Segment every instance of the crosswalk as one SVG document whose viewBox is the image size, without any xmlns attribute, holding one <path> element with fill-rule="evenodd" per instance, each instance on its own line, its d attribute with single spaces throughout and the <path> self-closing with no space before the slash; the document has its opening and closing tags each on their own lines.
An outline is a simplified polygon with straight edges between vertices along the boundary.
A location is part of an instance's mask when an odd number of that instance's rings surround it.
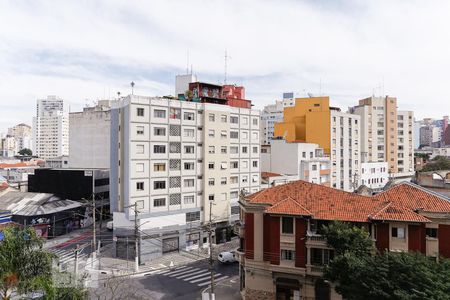
<svg viewBox="0 0 450 300">
<path fill-rule="evenodd" d="M 194 284 L 200 287 L 204 287 L 210 284 L 211 274 L 208 269 L 193 267 L 186 266 L 182 266 L 172 270 L 168 269 L 150 272 L 144 275 L 159 275 L 180 280 Z M 214 273 L 214 280 L 217 281 L 223 280 L 229 277 L 220 273 Z"/>
<path fill-rule="evenodd" d="M 75 251 L 72 249 L 65 250 L 63 249 L 54 248 L 49 250 L 51 252 L 55 254 L 56 254 L 58 258 L 59 264 L 64 265 L 71 264 L 69 263 L 74 263 L 75 259 Z M 79 261 L 80 262 L 88 256 L 84 253 L 82 253 L 78 255 Z"/>
</svg>

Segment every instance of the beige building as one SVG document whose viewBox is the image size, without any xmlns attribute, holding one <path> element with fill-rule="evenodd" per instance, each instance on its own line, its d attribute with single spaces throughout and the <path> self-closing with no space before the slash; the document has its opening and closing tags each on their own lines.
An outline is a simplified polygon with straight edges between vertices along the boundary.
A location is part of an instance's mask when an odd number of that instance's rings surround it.
<svg viewBox="0 0 450 300">
<path fill-rule="evenodd" d="M 399 111 L 397 108 L 397 99 L 394 97 L 377 97 L 373 96 L 368 98 L 360 100 L 358 106 L 350 108 L 350 112 L 361 117 L 361 158 L 362 162 L 387 162 L 389 166 L 389 172 L 392 176 L 397 177 L 411 176 L 414 172 L 413 157 L 413 112 L 409 111 Z"/>
</svg>

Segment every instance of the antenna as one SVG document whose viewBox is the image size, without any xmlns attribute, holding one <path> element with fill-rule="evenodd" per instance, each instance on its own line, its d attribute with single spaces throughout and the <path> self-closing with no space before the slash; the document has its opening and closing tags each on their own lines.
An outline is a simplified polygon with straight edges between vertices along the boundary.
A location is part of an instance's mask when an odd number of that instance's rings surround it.
<svg viewBox="0 0 450 300">
<path fill-rule="evenodd" d="M 227 53 L 227 50 L 225 50 L 224 63 L 224 83 L 226 86 L 227 82 L 227 71 L 228 59 L 232 59 L 231 58 Z"/>
<path fill-rule="evenodd" d="M 135 83 L 132 81 L 130 85 L 131 85 L 132 91 L 132 95 L 134 95 L 134 89 Z"/>
<path fill-rule="evenodd" d="M 187 62 L 186 67 L 186 74 L 189 74 L 189 57 L 190 59 L 189 54 L 189 50 L 187 50 L 187 59 L 186 64 Z M 192 72 L 192 66 L 191 68 L 191 74 Z"/>
</svg>

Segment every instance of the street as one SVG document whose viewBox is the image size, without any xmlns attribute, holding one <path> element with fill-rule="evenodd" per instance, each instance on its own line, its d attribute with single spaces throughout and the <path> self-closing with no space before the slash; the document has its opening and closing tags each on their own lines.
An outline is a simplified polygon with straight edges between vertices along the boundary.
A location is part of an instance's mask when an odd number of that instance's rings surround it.
<svg viewBox="0 0 450 300">
<path fill-rule="evenodd" d="M 172 270 L 165 268 L 145 273 L 138 277 L 127 277 L 113 278 L 103 275 L 99 279 L 99 284 L 97 288 L 91 292 L 92 298 L 99 299 L 140 299 L 144 298 L 149 299 L 171 299 L 184 300 L 201 299 L 201 292 L 209 287 L 210 281 L 210 274 L 208 262 L 204 260 L 202 260 L 183 266 L 178 267 Z M 228 264 L 222 264 L 215 261 L 214 270 L 215 285 L 230 286 L 231 291 L 231 299 L 240 299 L 238 279 L 238 263 Z"/>
</svg>

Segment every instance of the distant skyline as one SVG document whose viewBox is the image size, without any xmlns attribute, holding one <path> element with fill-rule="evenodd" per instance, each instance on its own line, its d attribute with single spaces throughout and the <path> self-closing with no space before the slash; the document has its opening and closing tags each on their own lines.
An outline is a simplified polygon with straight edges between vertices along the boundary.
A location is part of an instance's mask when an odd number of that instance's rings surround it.
<svg viewBox="0 0 450 300">
<path fill-rule="evenodd" d="M 426 117 L 439 118 L 450 113 L 450 30 L 450 1 L 326 1 L 264 0 L 174 1 L 13 1 L 0 1 L 0 71 L 0 132 L 6 132 L 8 127 L 21 123 L 30 124 L 36 108 L 36 100 L 55 94 L 69 102 L 72 111 L 78 111 L 95 100 L 117 97 L 117 90 L 123 95 L 131 93 L 130 81 L 136 82 L 135 94 L 158 96 L 174 94 L 175 75 L 184 74 L 190 66 L 201 81 L 224 83 L 224 53 L 228 52 L 228 83 L 245 85 L 247 96 L 258 109 L 281 98 L 283 92 L 294 92 L 297 97 L 307 93 L 329 95 L 331 104 L 344 110 L 356 104 L 358 99 L 382 93 L 397 97 L 400 110 L 413 110 L 417 119 Z"/>
</svg>

